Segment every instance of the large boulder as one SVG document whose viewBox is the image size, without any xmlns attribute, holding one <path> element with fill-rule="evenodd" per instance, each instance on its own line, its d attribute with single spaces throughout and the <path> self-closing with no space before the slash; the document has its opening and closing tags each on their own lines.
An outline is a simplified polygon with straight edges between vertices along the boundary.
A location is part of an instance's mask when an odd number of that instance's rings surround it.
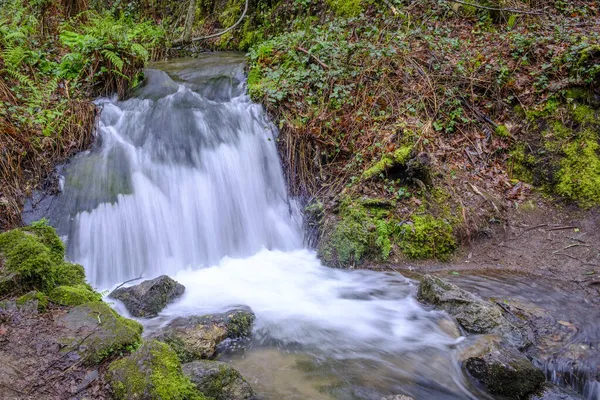
<svg viewBox="0 0 600 400">
<path fill-rule="evenodd" d="M 110 366 L 106 378 L 112 390 L 113 396 L 118 400 L 134 399 L 139 400 L 169 399 L 188 400 L 195 400 L 206 399 L 203 395 L 197 391 L 192 383 L 182 372 L 181 365 L 176 355 L 167 344 L 152 340 L 144 342 L 138 350 L 126 358 L 113 362 Z"/>
<path fill-rule="evenodd" d="M 132 315 L 136 317 L 144 317 L 149 318 L 157 316 L 169 303 L 184 293 L 185 287 L 166 275 L 151 280 L 147 280 L 135 286 L 119 288 L 112 292 L 109 296 L 123 302 L 125 306 Z"/>
<path fill-rule="evenodd" d="M 418 292 L 419 300 L 433 305 L 445 311 L 456 319 L 461 326 L 468 332 L 478 334 L 496 334 L 502 336 L 510 343 L 521 350 L 531 343 L 515 325 L 505 318 L 500 307 L 439 278 L 429 275 L 425 275 L 420 284 Z"/>
<path fill-rule="evenodd" d="M 545 376 L 543 372 L 535 367 L 526 356 L 510 345 L 505 345 L 500 339 L 492 338 L 473 348 L 469 349 L 470 354 L 466 354 L 466 359 L 463 365 L 470 375 L 483 384 L 490 393 L 518 399 L 524 399 L 541 388 L 545 381 Z"/>
<path fill-rule="evenodd" d="M 201 316 L 179 317 L 170 322 L 167 326 L 154 333 L 152 337 L 170 345 L 180 358 L 183 363 L 201 359 L 212 358 L 215 354 L 217 345 L 227 338 L 238 338 L 250 335 L 255 317 L 249 308 L 234 310 L 224 313 Z"/>
<path fill-rule="evenodd" d="M 223 362 L 215 361 L 203 360 L 189 363 L 182 365 L 183 373 L 187 376 L 200 392 L 206 396 L 216 400 L 245 400 L 253 398 L 254 394 L 252 388 L 236 369 Z"/>
<path fill-rule="evenodd" d="M 104 302 L 91 302 L 71 308 L 66 314 L 58 318 L 55 322 L 61 329 L 62 335 L 60 340 L 65 346 L 66 351 L 74 351 L 89 365 L 95 365 L 112 355 L 134 347 L 141 341 L 142 326 L 135 321 L 127 319 L 119 315 Z"/>
</svg>

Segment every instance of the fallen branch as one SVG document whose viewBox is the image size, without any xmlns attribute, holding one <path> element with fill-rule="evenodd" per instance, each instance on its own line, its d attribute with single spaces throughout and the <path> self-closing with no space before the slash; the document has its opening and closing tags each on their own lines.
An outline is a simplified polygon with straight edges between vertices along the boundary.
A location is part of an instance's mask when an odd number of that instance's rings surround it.
<svg viewBox="0 0 600 400">
<path fill-rule="evenodd" d="M 553 231 L 564 230 L 573 229 L 577 229 L 577 227 L 575 226 L 562 226 L 558 227 L 555 227 L 546 229 L 546 231 Z"/>
<path fill-rule="evenodd" d="M 143 275 L 141 275 L 137 278 L 135 278 L 125 281 L 116 287 L 113 291 L 113 292 L 118 289 L 125 285 L 125 284 L 138 280 L 143 279 Z"/>
<path fill-rule="evenodd" d="M 320 65 L 325 69 L 330 69 L 330 67 L 319 59 L 319 58 L 312 54 L 307 50 L 301 47 L 299 47 L 296 49 L 310 56 L 311 57 Z"/>
<path fill-rule="evenodd" d="M 476 8 L 492 11 L 508 12 L 513 13 L 532 15 L 543 15 L 546 13 L 542 10 L 531 10 L 533 11 L 508 8 L 500 8 L 492 7 L 466 2 L 459 0 L 447 0 L 449 1 L 460 4 Z"/>
<path fill-rule="evenodd" d="M 249 0 L 245 0 L 245 6 L 243 12 L 241 16 L 235 24 L 225 30 L 211 35 L 200 37 L 190 39 L 189 42 L 194 42 L 214 38 L 222 35 L 232 30 L 238 26 L 242 21 L 246 15 L 248 10 L 249 4 Z M 172 43 L 175 45 L 183 44 L 189 41 L 184 41 L 183 38 Z"/>
</svg>

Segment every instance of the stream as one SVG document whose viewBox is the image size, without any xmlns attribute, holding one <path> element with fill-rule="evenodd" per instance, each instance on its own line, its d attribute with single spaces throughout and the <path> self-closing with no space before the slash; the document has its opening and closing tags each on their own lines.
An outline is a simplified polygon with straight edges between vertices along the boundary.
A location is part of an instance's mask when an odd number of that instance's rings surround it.
<svg viewBox="0 0 600 400">
<path fill-rule="evenodd" d="M 301 209 L 295 199 L 289 197 L 276 145 L 277 131 L 260 106 L 251 102 L 246 92 L 243 54 L 223 53 L 153 64 L 146 73 L 146 82 L 129 100 L 99 99 L 97 104 L 102 108 L 95 147 L 74 157 L 61 171 L 62 192 L 53 203 L 47 216 L 67 242 L 69 258 L 85 267 L 89 281 L 100 290 L 109 290 L 121 282 L 142 276 L 147 279 L 166 273 L 187 287 L 184 295 L 153 320 L 142 321 L 150 331 L 178 316 L 220 312 L 242 304 L 251 307 L 257 317 L 252 339 L 225 347 L 220 357 L 235 366 L 248 380 L 261 399 L 375 399 L 394 394 L 406 394 L 418 399 L 493 399 L 466 377 L 460 366 L 459 355 L 465 338 L 450 335 L 444 327 L 449 318 L 444 313 L 424 307 L 415 300 L 416 283 L 396 273 L 331 269 L 321 265 L 314 251 L 305 247 Z M 577 389 L 591 400 L 600 400 L 600 389 L 591 385 Z M 489 277 L 463 282 L 484 291 Z M 115 304 L 124 315 L 127 311 Z"/>
</svg>

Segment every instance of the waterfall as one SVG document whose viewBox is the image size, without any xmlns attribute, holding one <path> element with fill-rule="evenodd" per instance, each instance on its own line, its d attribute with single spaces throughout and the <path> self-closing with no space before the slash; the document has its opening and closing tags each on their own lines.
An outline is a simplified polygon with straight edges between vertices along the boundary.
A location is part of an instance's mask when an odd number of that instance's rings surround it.
<svg viewBox="0 0 600 400">
<path fill-rule="evenodd" d="M 287 250 L 299 248 L 302 244 L 301 216 L 294 201 L 288 198 L 276 145 L 276 131 L 259 105 L 252 103 L 245 93 L 243 64 L 238 57 L 228 56 L 216 65 L 210 61 L 186 71 L 186 64 L 171 65 L 171 76 L 160 70 L 147 70 L 145 85 L 128 100 L 102 99 L 97 102 L 102 109 L 98 129 L 98 144 L 96 148 L 77 157 L 66 169 L 60 208 L 62 215 L 69 218 L 60 225 L 68 232 L 69 257 L 85 266 L 88 278 L 101 289 L 141 275 L 145 277 L 174 273 L 187 266 L 199 267 L 214 265 L 224 256 L 243 257 L 257 253 L 261 248 Z"/>
</svg>

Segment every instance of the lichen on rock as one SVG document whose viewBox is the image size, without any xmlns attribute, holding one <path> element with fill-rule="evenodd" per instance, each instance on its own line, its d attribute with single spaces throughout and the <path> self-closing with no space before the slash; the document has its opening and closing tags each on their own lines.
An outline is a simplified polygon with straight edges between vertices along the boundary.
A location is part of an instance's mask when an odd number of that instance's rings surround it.
<svg viewBox="0 0 600 400">
<path fill-rule="evenodd" d="M 167 344 L 154 340 L 150 340 L 143 343 L 138 350 L 126 358 L 114 362 L 110 365 L 107 376 L 107 380 L 112 390 L 114 397 L 119 400 L 133 399 L 144 400 L 164 399 L 181 400 L 202 400 L 206 398 L 197 391 L 189 379 L 183 375 L 180 362 L 175 353 Z"/>
</svg>

